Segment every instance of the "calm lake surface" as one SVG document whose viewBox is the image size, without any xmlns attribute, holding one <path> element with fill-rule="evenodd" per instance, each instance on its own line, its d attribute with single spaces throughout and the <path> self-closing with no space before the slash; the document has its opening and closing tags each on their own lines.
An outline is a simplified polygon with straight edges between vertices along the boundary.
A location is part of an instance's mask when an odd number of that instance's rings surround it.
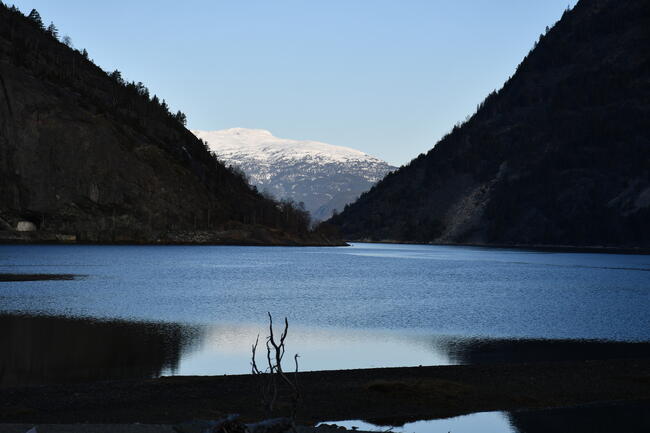
<svg viewBox="0 0 650 433">
<path fill-rule="evenodd" d="M 650 256 L 545 252 L 519 250 L 413 245 L 355 244 L 346 248 L 315 248 L 195 246 L 0 246 L 0 273 L 77 274 L 82 276 L 72 281 L 0 282 L 0 385 L 178 374 L 228 374 L 249 372 L 250 347 L 258 334 L 266 335 L 267 311 L 272 313 L 278 324 L 285 315 L 289 320 L 288 352 L 300 354 L 300 370 L 490 362 L 509 360 L 539 360 L 650 356 Z"/>
</svg>

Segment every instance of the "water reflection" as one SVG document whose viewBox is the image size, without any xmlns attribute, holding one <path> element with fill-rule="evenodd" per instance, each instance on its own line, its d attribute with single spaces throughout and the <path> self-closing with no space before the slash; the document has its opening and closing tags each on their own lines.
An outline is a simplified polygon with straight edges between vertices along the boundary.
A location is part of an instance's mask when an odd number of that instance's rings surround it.
<svg viewBox="0 0 650 433">
<path fill-rule="evenodd" d="M 431 344 L 431 336 L 414 333 L 380 330 L 325 328 L 306 327 L 290 325 L 287 341 L 287 352 L 291 354 L 298 353 L 300 357 L 300 370 L 305 371 L 428 365 L 447 365 L 451 362 L 446 352 Z M 232 374 L 244 374 L 250 372 L 251 345 L 259 334 L 262 339 L 266 335 L 267 329 L 265 324 L 222 324 L 205 326 L 198 348 L 184 356 L 177 371 L 179 375 Z"/>
<path fill-rule="evenodd" d="M 515 432 L 526 433 L 568 432 L 575 433 L 610 433 L 615 432 L 638 433 L 647 433 L 650 429 L 650 401 L 633 403 L 585 406 L 573 408 L 550 409 L 537 411 L 521 411 L 508 413 L 508 417 Z"/>
<path fill-rule="evenodd" d="M 390 427 L 390 431 L 396 433 L 477 433 L 609 433 L 619 432 L 632 433 L 647 433 L 650 429 L 650 402 L 635 402 L 600 404 L 577 407 L 539 410 L 526 410 L 511 412 L 485 412 L 450 418 L 412 422 L 399 426 Z M 351 429 L 356 426 L 359 430 L 383 432 L 387 431 L 387 426 L 381 426 L 358 420 L 326 422 L 324 424 L 334 424 Z"/>
<path fill-rule="evenodd" d="M 644 358 L 650 357 L 650 342 L 627 342 L 580 340 L 507 339 L 451 338 L 434 338 L 433 345 L 447 354 L 450 364 L 485 364 L 504 363 L 594 360 Z"/>
<path fill-rule="evenodd" d="M 560 361 L 617 359 L 626 358 L 650 358 L 650 342 L 637 343 L 579 340 L 544 340 L 471 338 L 436 336 L 406 331 L 326 328 L 291 326 L 287 343 L 288 353 L 300 353 L 300 370 L 305 371 L 407 366 Z M 244 374 L 250 372 L 250 346 L 258 334 L 265 335 L 266 330 L 264 325 L 221 324 L 204 327 L 199 345 L 191 352 L 184 355 L 176 373 L 182 375 L 229 374 Z"/>
<path fill-rule="evenodd" d="M 9 386 L 135 378 L 147 378 L 165 375 L 203 375 L 244 374 L 250 372 L 250 349 L 258 334 L 266 335 L 266 324 L 248 324 L 191 325 L 183 324 L 138 322 L 115 320 L 96 320 L 64 317 L 0 314 L 0 386 Z M 446 354 L 431 348 L 429 337 L 384 331 L 326 329 L 291 326 L 286 350 L 301 354 L 300 371 L 414 365 L 422 364 L 440 365 L 449 363 Z"/>
<path fill-rule="evenodd" d="M 120 321 L 100 321 L 54 317 L 38 317 L 18 315 L 0 315 L 0 386 L 6 386 L 138 378 L 158 377 L 165 372 L 175 372 L 183 355 L 188 352 L 200 337 L 199 329 L 172 324 L 137 323 Z"/>
<path fill-rule="evenodd" d="M 263 338 L 266 334 L 266 324 L 232 324 L 196 325 L 98 320 L 5 314 L 0 316 L 0 386 L 4 386 L 155 377 L 162 375 L 206 375 L 241 374 L 250 372 L 250 348 L 259 333 Z M 471 339 L 401 331 L 325 328 L 292 326 L 287 341 L 287 353 L 300 353 L 300 371 L 403 366 L 495 363 L 650 357 L 650 343 L 632 343 L 570 340 Z"/>
<path fill-rule="evenodd" d="M 484 412 L 444 419 L 411 422 L 400 426 L 380 426 L 365 421 L 357 420 L 327 422 L 321 423 L 346 427 L 349 430 L 356 428 L 361 431 L 403 433 L 446 433 L 450 432 L 457 433 L 515 433 L 518 431 L 513 429 L 506 415 L 500 412 Z"/>
</svg>

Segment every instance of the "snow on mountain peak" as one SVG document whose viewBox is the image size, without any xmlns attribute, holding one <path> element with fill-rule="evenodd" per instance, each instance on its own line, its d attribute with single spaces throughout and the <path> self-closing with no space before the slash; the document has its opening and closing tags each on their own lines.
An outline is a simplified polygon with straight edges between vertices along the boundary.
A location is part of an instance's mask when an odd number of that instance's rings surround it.
<svg viewBox="0 0 650 433">
<path fill-rule="evenodd" d="M 303 203 L 316 219 L 328 219 L 334 210 L 341 210 L 344 205 L 351 202 L 394 168 L 383 161 L 358 150 L 316 141 L 287 139 L 276 137 L 269 131 L 262 129 L 231 128 L 222 130 L 210 131 L 192 130 L 195 135 L 206 142 L 222 161 L 229 165 L 237 166 L 248 175 L 252 184 L 278 198 L 289 198 Z"/>
<path fill-rule="evenodd" d="M 300 160 L 306 158 L 318 159 L 325 163 L 329 161 L 338 163 L 354 161 L 370 161 L 380 163 L 382 161 L 363 152 L 350 148 L 316 141 L 287 139 L 276 137 L 269 131 L 262 129 L 232 128 L 223 130 L 209 131 L 192 130 L 194 134 L 208 143 L 210 149 L 226 160 L 235 155 L 243 156 L 261 161 L 292 160 Z"/>
<path fill-rule="evenodd" d="M 262 129 L 252 129 L 237 127 L 231 128 L 218 131 L 204 131 L 207 132 L 220 132 L 225 135 L 246 136 L 271 137 L 272 137 L 272 133 L 270 131 Z"/>
</svg>

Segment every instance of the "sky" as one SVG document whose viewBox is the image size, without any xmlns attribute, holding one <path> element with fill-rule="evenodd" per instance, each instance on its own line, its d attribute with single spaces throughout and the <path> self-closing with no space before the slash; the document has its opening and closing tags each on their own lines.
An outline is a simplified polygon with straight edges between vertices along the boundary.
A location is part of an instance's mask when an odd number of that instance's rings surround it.
<svg viewBox="0 0 650 433">
<path fill-rule="evenodd" d="M 152 1 L 114 0 L 101 2 L 84 0 L 20 0 L 12 2 L 25 13 L 36 7 L 47 26 L 53 20 L 61 35 L 69 35 L 77 49 L 86 48 L 94 62 L 107 71 L 119 69 L 127 81 L 141 81 L 154 93 L 167 100 L 171 108 L 188 114 L 188 128 L 210 130 L 238 127 L 267 129 L 281 138 L 316 140 L 358 149 L 399 166 L 427 151 L 458 122 L 470 115 L 489 92 L 502 86 L 547 26 L 551 26 L 576 0 L 221 0 Z"/>
</svg>

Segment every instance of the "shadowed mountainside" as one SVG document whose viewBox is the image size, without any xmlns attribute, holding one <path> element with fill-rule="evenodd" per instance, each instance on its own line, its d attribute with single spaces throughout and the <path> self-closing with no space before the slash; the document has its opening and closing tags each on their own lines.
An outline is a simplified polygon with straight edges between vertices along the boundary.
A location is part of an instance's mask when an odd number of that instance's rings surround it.
<svg viewBox="0 0 650 433">
<path fill-rule="evenodd" d="M 458 125 L 431 150 L 389 175 L 356 202 L 329 221 L 340 227 L 347 239 L 514 245 L 559 245 L 650 248 L 650 65 L 650 2 L 637 0 L 581 0 L 574 9 L 566 12 L 558 23 L 544 35 L 501 89 L 489 95 L 479 106 L 476 113 L 463 124 Z"/>
<path fill-rule="evenodd" d="M 76 50 L 59 41 L 36 20 L 0 3 L 0 230 L 4 241 L 139 242 L 184 243 L 322 244 L 329 242 L 308 230 L 309 220 L 304 212 L 288 203 L 280 204 L 264 197 L 246 183 L 242 176 L 225 167 L 184 125 L 185 117 L 181 112 L 172 115 L 165 101 L 153 96 L 143 84 L 125 82 L 118 71 L 108 74 L 89 60 L 87 52 Z"/>
</svg>

